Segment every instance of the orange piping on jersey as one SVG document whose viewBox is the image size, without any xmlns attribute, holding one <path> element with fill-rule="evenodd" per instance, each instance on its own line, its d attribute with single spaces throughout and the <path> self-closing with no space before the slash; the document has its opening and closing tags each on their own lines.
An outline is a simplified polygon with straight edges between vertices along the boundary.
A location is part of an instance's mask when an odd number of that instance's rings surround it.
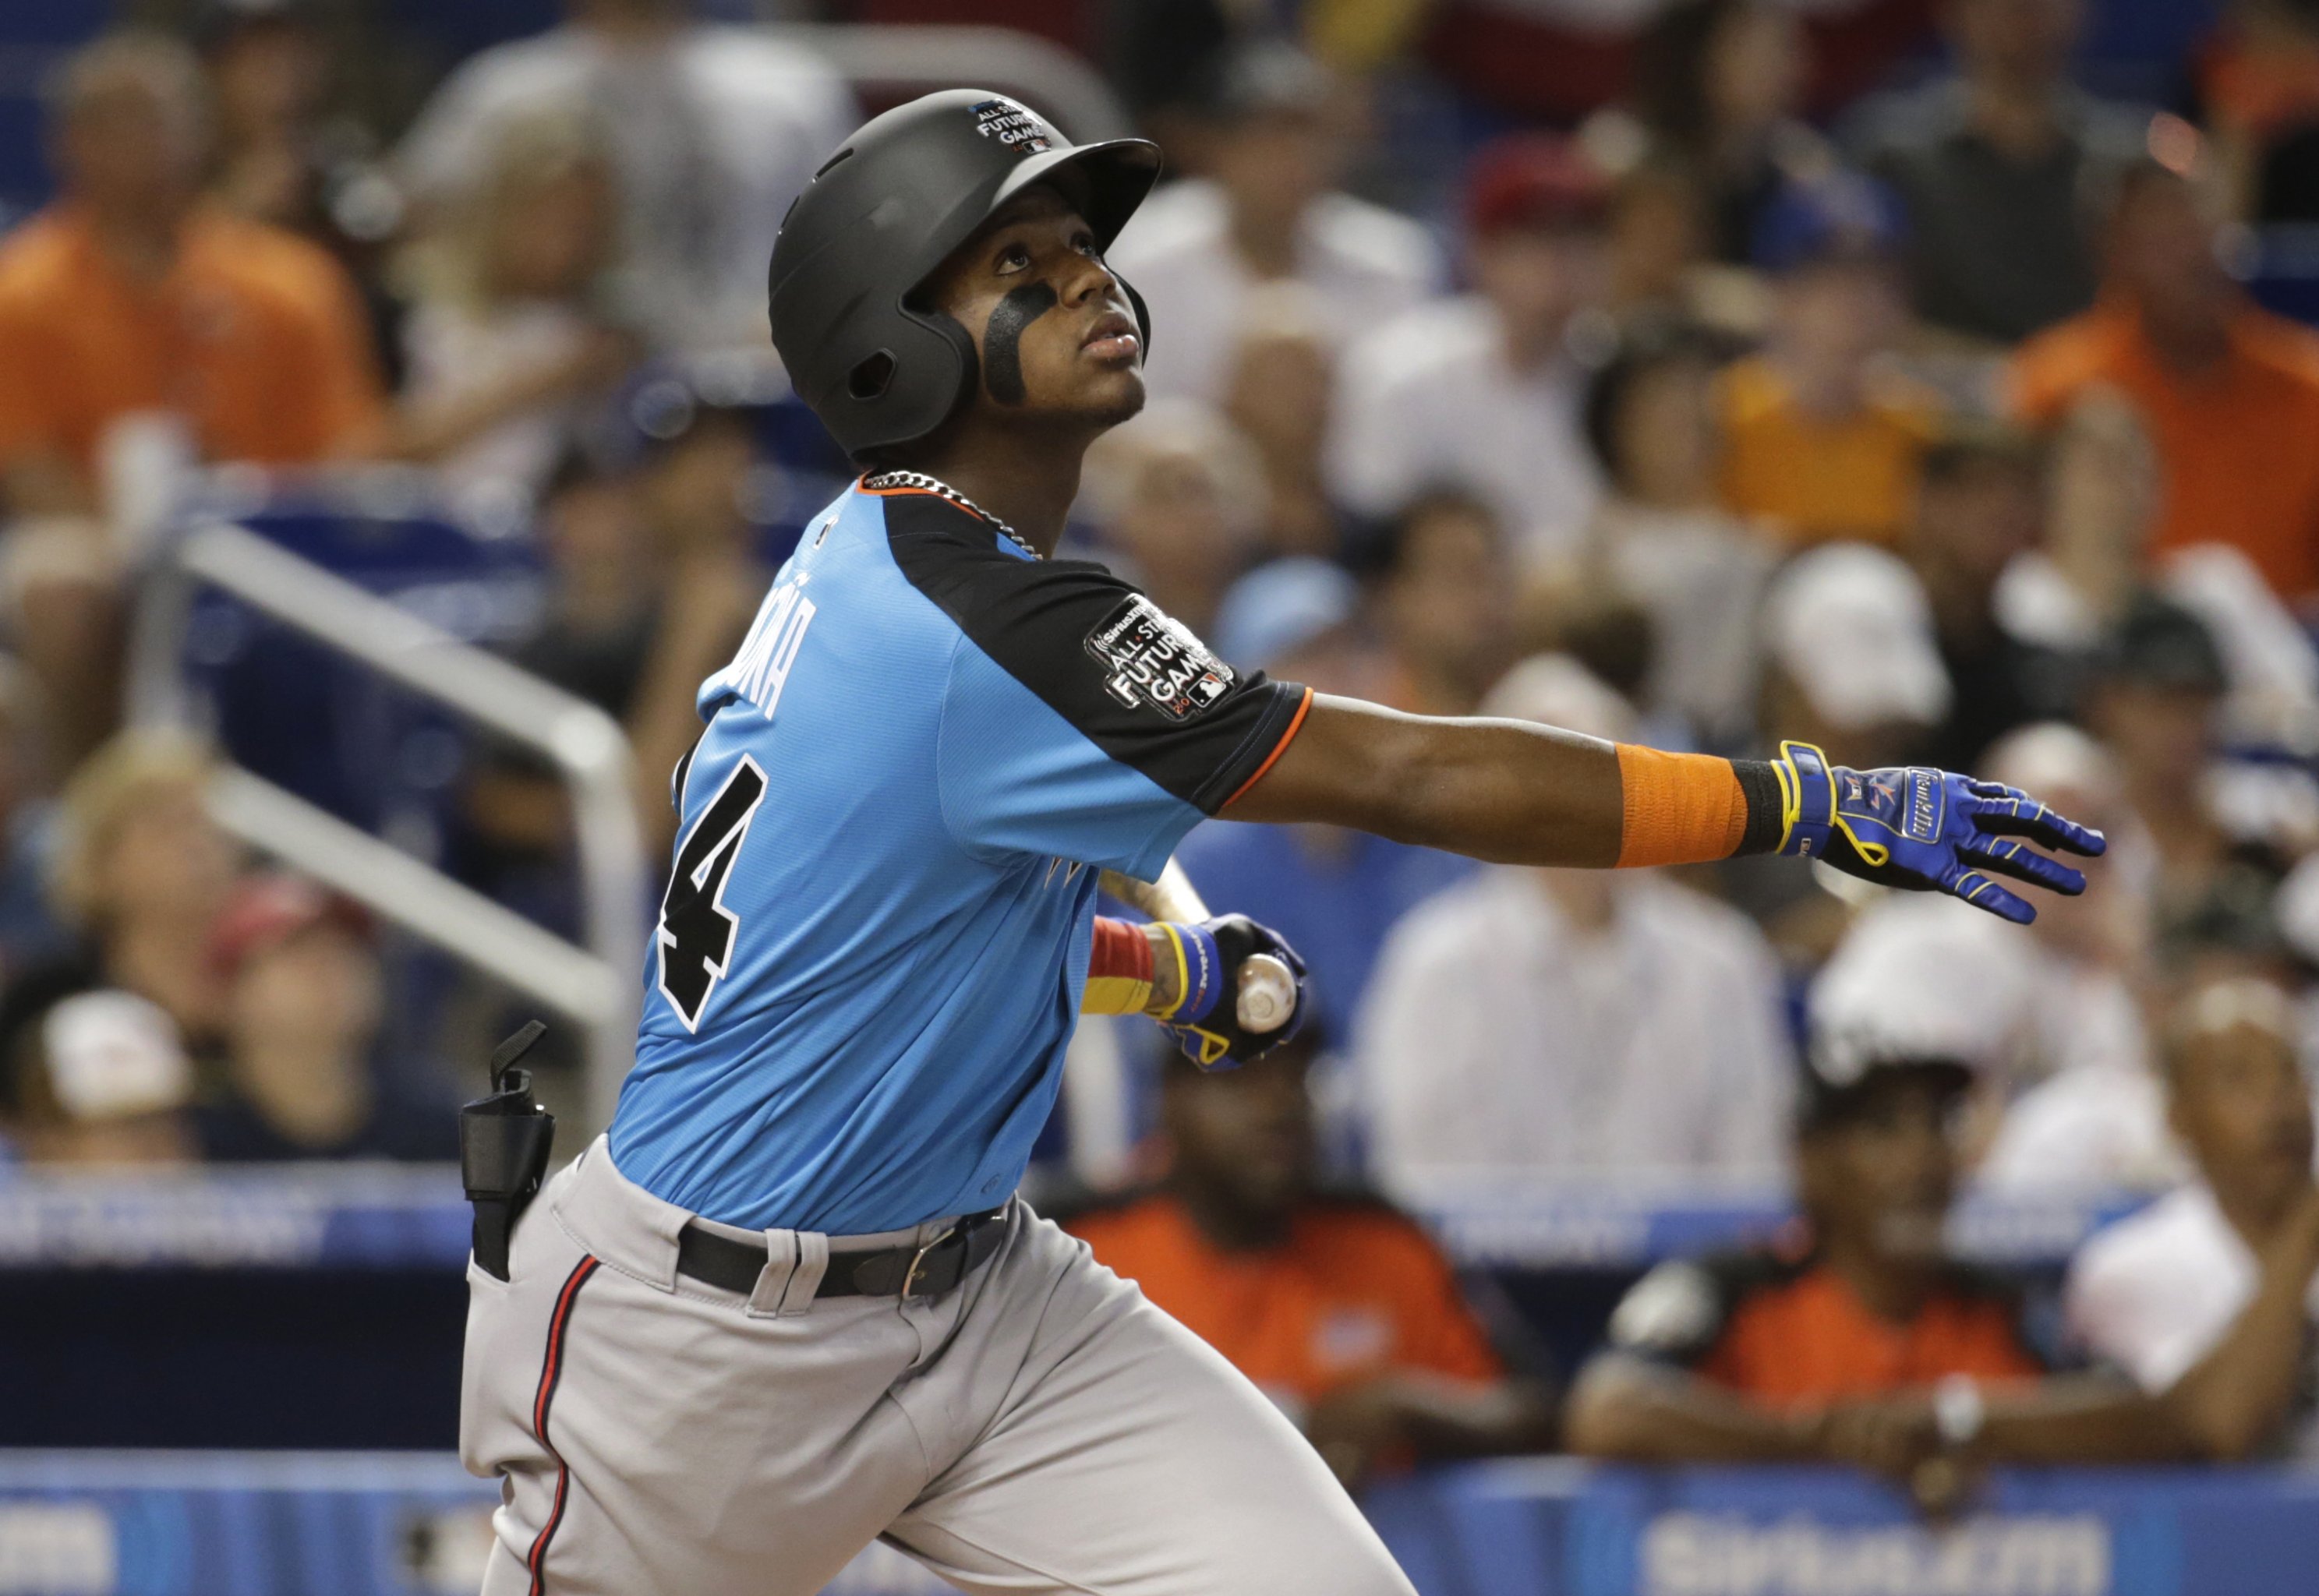
<svg viewBox="0 0 2319 1596">
<path fill-rule="evenodd" d="M 1313 690 L 1308 687 L 1290 725 L 1259 769 L 1219 807 L 1218 814 L 1228 807 L 1257 783 L 1272 767 L 1300 730 L 1313 700 Z"/>
<path fill-rule="evenodd" d="M 950 504 L 974 518 L 997 528 L 1028 554 L 1039 558 L 1038 551 L 1005 523 L 956 492 L 909 483 L 902 483 L 886 487 L 869 486 L 871 473 L 865 473 L 854 482 L 854 490 L 872 497 L 908 496 L 927 496 Z"/>
</svg>

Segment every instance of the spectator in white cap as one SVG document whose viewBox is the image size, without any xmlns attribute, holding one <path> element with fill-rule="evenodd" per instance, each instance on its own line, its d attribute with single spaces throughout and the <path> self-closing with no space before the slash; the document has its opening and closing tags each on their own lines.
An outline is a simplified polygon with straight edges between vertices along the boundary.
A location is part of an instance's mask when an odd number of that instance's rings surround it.
<svg viewBox="0 0 2319 1596">
<path fill-rule="evenodd" d="M 1863 769 L 1909 763 L 1929 733 L 1949 713 L 1953 690 L 1936 644 L 1931 609 L 1917 577 L 1897 555 L 1859 544 L 1833 544 L 1803 553 L 1780 573 L 1766 597 L 1762 623 L 1766 661 L 1762 721 L 1770 738 L 1813 743 L 1835 762 Z"/>
<path fill-rule="evenodd" d="M 2017 731 L 1993 746 L 1986 767 L 1992 780 L 2029 782 L 2101 820 L 2113 847 L 2089 874 L 2086 894 L 2040 915 L 2026 935 L 1987 936 L 1974 921 L 1915 895 L 1889 895 L 1863 910 L 1814 988 L 1814 1012 L 1854 1029 L 1881 1026 L 1927 1045 L 1939 1041 L 1986 1076 L 1980 1119 L 1983 1179 L 2008 1186 L 2161 1187 L 2179 1177 L 2182 1168 L 2164 1130 L 2136 987 L 2146 972 L 2148 844 L 2122 800 L 2115 762 L 2078 728 L 2049 722 Z"/>
<path fill-rule="evenodd" d="M 22 1159 L 32 1165 L 150 1165 L 190 1162 L 195 1149 L 185 1114 L 194 1089 L 194 1074 L 173 1020 L 151 1001 L 118 989 L 96 988 L 65 995 L 14 1023 L 0 1044 L 7 1053 L 0 1061 L 8 1134 Z"/>
<path fill-rule="evenodd" d="M 1784 1160 L 1794 1069 L 1777 964 L 1763 938 L 1742 915 L 1655 873 L 1491 868 L 1415 910 L 1388 941 L 1355 1036 L 1375 1167 L 1389 1188 L 1414 1195 L 1436 1177 L 1495 1172 L 1643 1175 L 1658 1172 L 1777 1174 Z M 1617 695 L 1566 656 L 1538 656 L 1516 667 L 1483 704 L 1483 711 L 1612 739 L 1626 736 L 1633 711 Z"/>
<path fill-rule="evenodd" d="M 2197 1179 L 2087 1242 L 2070 1271 L 2064 1299 L 2070 1330 L 2086 1348 L 2152 1392 L 2164 1390 L 2229 1337 L 2271 1352 L 2229 1386 L 2235 1452 L 2319 1458 L 2319 1395 L 2299 1374 L 2319 1320 L 2319 1192 L 2313 1180 L 2314 1126 L 2310 1083 L 2301 1064 L 2295 1005 L 2281 987 L 2242 973 L 2225 971 L 2195 985 L 2174 1008 L 2162 1033 L 2168 1119 L 2196 1164 Z"/>
<path fill-rule="evenodd" d="M 1988 942 L 1945 916 L 1928 924 L 1905 913 L 1917 905 L 1912 899 L 1882 901 L 1861 915 L 1849 936 L 1811 984 L 1809 1003 L 1810 1026 L 1823 1069 L 1842 1084 L 1858 1075 L 1863 1061 L 1885 1059 L 1938 1059 L 1964 1067 L 1976 1082 L 2008 1072 L 2023 1045 L 2022 1028 L 2034 991 L 2030 977 L 2011 957 L 2014 942 Z"/>
</svg>

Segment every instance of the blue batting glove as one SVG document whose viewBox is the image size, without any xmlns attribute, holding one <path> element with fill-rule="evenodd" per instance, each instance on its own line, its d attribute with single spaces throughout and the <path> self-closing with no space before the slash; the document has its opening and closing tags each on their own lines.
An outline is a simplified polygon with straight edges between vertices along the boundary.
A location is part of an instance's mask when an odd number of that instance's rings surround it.
<svg viewBox="0 0 2319 1596">
<path fill-rule="evenodd" d="M 1999 875 L 2073 897 L 2084 890 L 2081 872 L 2028 848 L 2020 837 L 2044 848 L 2092 857 L 2107 850 L 2103 834 L 2069 820 L 2017 789 L 1921 766 L 1861 771 L 1828 764 L 1818 747 L 1788 741 L 1772 765 L 1782 785 L 1785 825 L 1780 853 L 1821 859 L 1845 872 L 1886 887 L 1945 892 L 2018 924 L 2035 920 L 2035 908 L 1991 878 Z"/>
<path fill-rule="evenodd" d="M 1228 915 L 1195 925 L 1169 924 L 1186 960 L 1186 983 L 1176 1010 L 1162 1019 L 1163 1027 L 1187 1056 L 1205 1069 L 1229 1069 L 1259 1057 L 1296 1033 L 1307 1014 L 1306 968 L 1303 960 L 1280 934 L 1241 915 Z M 1259 952 L 1278 958 L 1287 966 L 1295 980 L 1295 1005 L 1288 1022 L 1268 1032 L 1250 1032 L 1239 1023 L 1237 1006 L 1241 967 Z"/>
</svg>

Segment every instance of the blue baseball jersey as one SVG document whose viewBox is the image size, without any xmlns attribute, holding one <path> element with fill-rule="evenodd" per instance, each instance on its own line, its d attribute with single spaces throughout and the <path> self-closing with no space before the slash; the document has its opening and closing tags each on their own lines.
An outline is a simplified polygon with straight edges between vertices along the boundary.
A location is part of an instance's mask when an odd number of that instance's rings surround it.
<svg viewBox="0 0 2319 1596">
<path fill-rule="evenodd" d="M 859 482 L 809 525 L 733 661 L 699 690 L 704 733 L 676 777 L 681 835 L 647 968 L 637 1054 L 609 1134 L 618 1169 L 661 1198 L 733 1225 L 862 1234 L 996 1205 L 1016 1186 L 1056 1096 L 1090 956 L 1096 866 L 1154 879 L 1184 833 L 1251 784 L 1294 735 L 1311 697 L 1304 689 L 1233 672 L 1134 588 L 1095 564 L 1039 560 L 996 524 L 940 494 Z"/>
</svg>

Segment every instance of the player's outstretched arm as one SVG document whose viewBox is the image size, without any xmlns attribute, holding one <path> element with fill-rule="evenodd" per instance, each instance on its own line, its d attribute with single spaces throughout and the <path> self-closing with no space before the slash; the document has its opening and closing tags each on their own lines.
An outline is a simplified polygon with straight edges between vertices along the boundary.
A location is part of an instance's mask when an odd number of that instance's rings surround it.
<svg viewBox="0 0 2319 1596">
<path fill-rule="evenodd" d="M 1773 761 L 1732 761 L 1616 744 L 1525 722 L 1417 717 L 1352 699 L 1320 696 L 1276 762 L 1224 812 L 1235 820 L 1331 823 L 1501 863 L 1603 868 L 1707 861 L 1748 852 L 1822 858 L 1852 874 L 1903 889 L 1944 891 L 2017 923 L 2034 919 L 2035 910 L 2004 879 L 2072 895 L 2084 889 L 2083 875 L 2030 846 L 2090 856 L 2103 852 L 2106 840 L 2016 789 L 1924 767 L 1861 771 L 1829 764 L 1816 747 L 1787 743 Z"/>
<path fill-rule="evenodd" d="M 1523 721 L 1442 718 L 1411 715 L 1356 699 L 1317 694 L 1297 734 L 1268 771 L 1223 812 L 1229 818 L 1262 822 L 1324 822 L 1498 862 L 1606 868 L 1619 861 L 1622 832 L 1622 785 L 1617 748 L 1610 743 Z"/>
</svg>

